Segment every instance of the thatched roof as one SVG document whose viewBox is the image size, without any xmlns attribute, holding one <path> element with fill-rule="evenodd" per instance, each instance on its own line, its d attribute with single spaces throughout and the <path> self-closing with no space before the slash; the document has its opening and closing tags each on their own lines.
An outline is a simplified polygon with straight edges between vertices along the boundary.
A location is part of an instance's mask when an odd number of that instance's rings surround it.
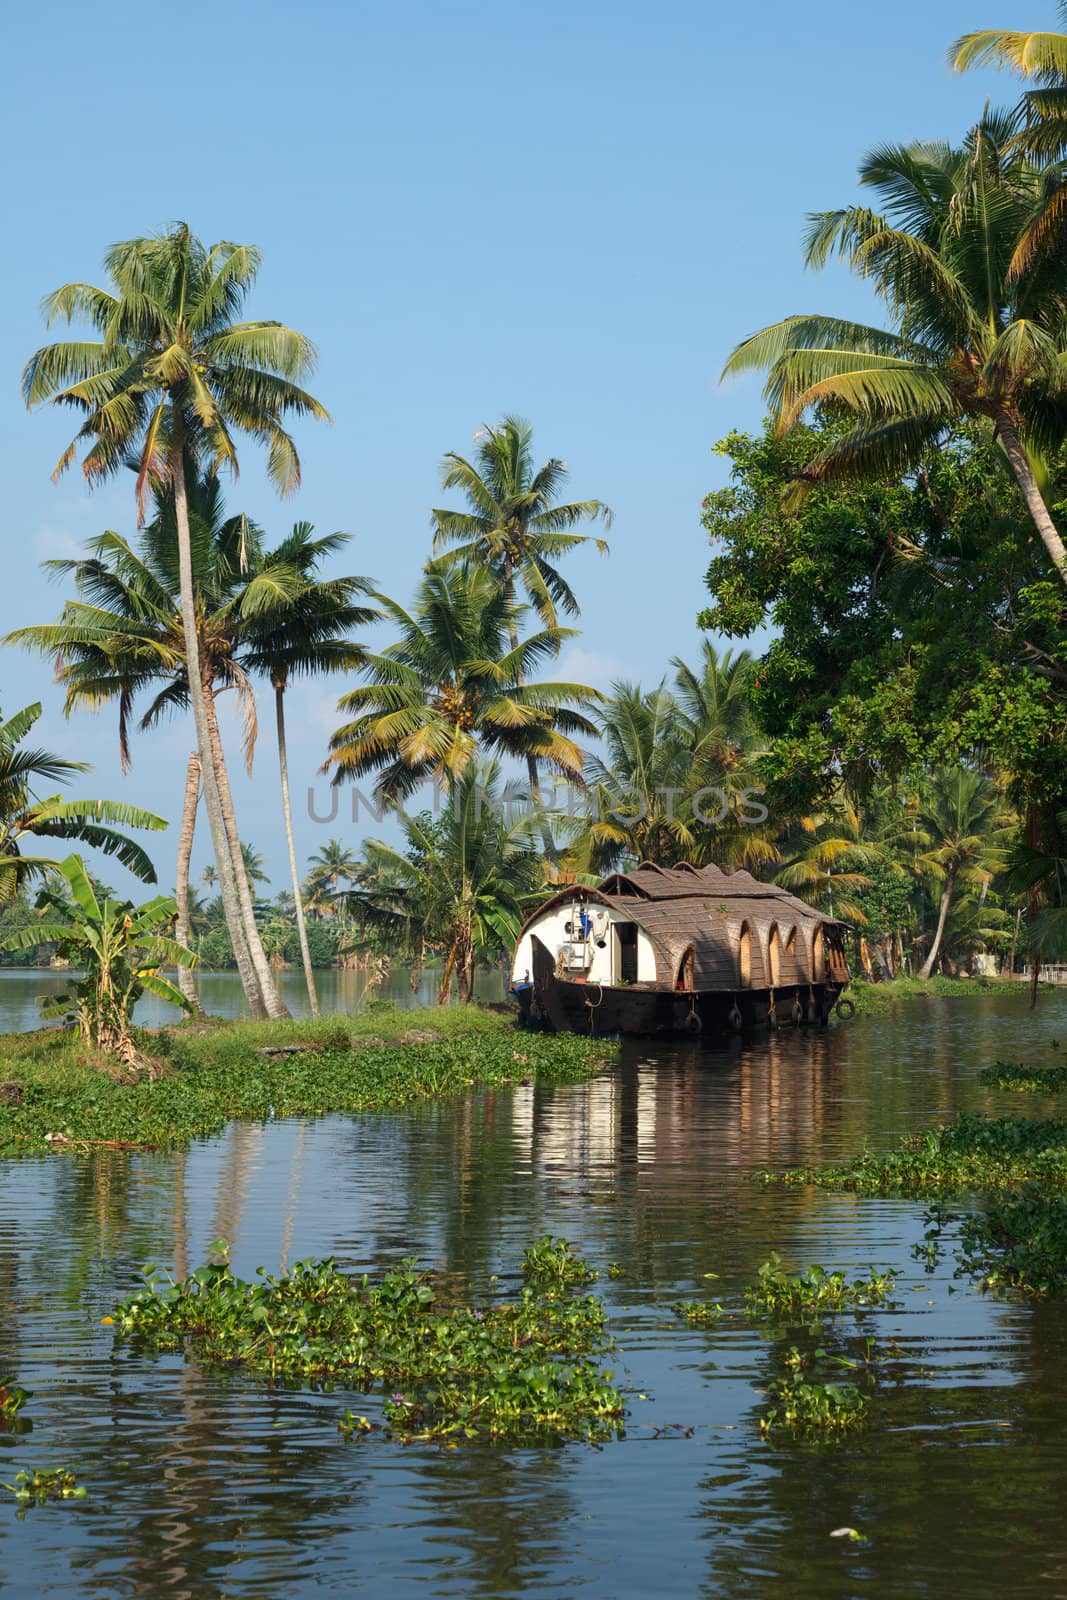
<svg viewBox="0 0 1067 1600">
<path fill-rule="evenodd" d="M 745 871 L 725 872 L 717 866 L 696 867 L 686 862 L 667 869 L 646 861 L 631 872 L 610 874 L 594 889 L 560 891 L 542 910 L 581 895 L 589 904 L 602 904 L 644 929 L 656 951 L 657 987 L 673 988 L 689 951 L 693 957 L 693 985 L 698 990 L 764 989 L 818 981 L 816 943 L 828 943 L 826 936 L 840 925 L 777 885 L 761 882 Z"/>
</svg>

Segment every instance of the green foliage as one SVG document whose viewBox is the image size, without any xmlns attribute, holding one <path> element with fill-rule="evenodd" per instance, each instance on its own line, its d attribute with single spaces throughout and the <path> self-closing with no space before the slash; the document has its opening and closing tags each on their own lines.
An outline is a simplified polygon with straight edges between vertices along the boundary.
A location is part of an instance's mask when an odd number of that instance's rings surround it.
<svg viewBox="0 0 1067 1600">
<path fill-rule="evenodd" d="M 764 1182 L 791 1185 L 812 1185 L 864 1194 L 920 1194 L 1008 1189 L 1032 1179 L 1055 1185 L 1067 1183 L 1067 1122 L 1009 1117 L 990 1119 L 962 1112 L 950 1123 L 911 1136 L 895 1149 L 879 1154 L 867 1152 L 845 1164 L 815 1168 L 789 1169 L 780 1173 L 764 1171 L 758 1175 Z"/>
<path fill-rule="evenodd" d="M 43 880 L 60 868 L 52 856 L 26 855 L 26 841 L 33 839 L 77 840 L 116 859 L 142 881 L 155 883 L 155 870 L 141 846 L 117 829 L 124 826 L 159 831 L 167 826 L 165 819 L 126 803 L 98 800 L 68 801 L 57 793 L 42 799 L 34 794 L 35 781 L 50 784 L 87 771 L 86 763 L 69 761 L 48 751 L 23 745 L 25 739 L 42 714 L 39 702 L 26 707 L 0 723 L 0 905 L 11 905 L 22 886 Z"/>
<path fill-rule="evenodd" d="M 563 554 L 592 541 L 602 555 L 609 553 L 605 540 L 573 531 L 580 525 L 598 520 L 610 527 L 612 512 L 603 502 L 592 500 L 559 504 L 558 495 L 569 475 L 565 462 L 553 457 L 536 470 L 533 463 L 531 424 L 519 417 L 505 417 L 497 426 L 481 429 L 474 462 L 450 451 L 440 466 L 443 488 L 460 490 L 467 500 L 467 510 L 435 509 L 432 514 L 436 563 L 441 568 L 464 563 L 491 569 L 511 603 L 521 585 L 545 626 L 555 626 L 558 610 L 573 616 L 579 613 L 577 598 L 555 564 Z"/>
<path fill-rule="evenodd" d="M 189 1007 L 179 990 L 159 974 L 164 960 L 188 967 L 196 961 L 189 951 L 167 936 L 177 911 L 174 900 L 160 896 L 136 908 L 128 901 L 99 900 L 80 858 L 73 855 L 57 866 L 69 888 L 69 897 L 46 890 L 40 899 L 47 917 L 38 925 L 8 933 L 5 942 L 12 948 L 36 947 L 43 938 L 55 943 L 62 954 L 85 971 L 80 979 L 72 978 L 67 993 L 50 998 L 42 1013 L 47 1016 L 74 1015 L 82 1040 L 131 1067 L 141 1064 L 132 1036 L 132 1009 L 145 991 L 184 1009 Z"/>
<path fill-rule="evenodd" d="M 415 817 L 399 814 L 404 849 L 368 839 L 358 885 L 347 900 L 361 927 L 389 940 L 389 947 L 420 966 L 431 950 L 444 953 L 445 967 L 438 993 L 439 1004 L 447 1002 L 455 976 L 461 1001 L 472 1001 L 476 963 L 494 961 L 511 952 L 523 919 L 545 893 L 545 879 L 531 820 L 520 803 L 518 818 L 511 819 L 495 764 L 470 768 L 450 789 L 446 809 L 438 819 L 423 811 Z"/>
<path fill-rule="evenodd" d="M 0 1431 L 18 1434 L 29 1432 L 33 1423 L 27 1418 L 21 1415 L 22 1409 L 28 1399 L 32 1397 L 30 1392 L 14 1384 L 7 1378 L 0 1380 Z"/>
<path fill-rule="evenodd" d="M 14 1483 L 0 1482 L 0 1486 L 8 1491 L 20 1506 L 27 1507 L 31 1504 L 43 1504 L 47 1501 L 85 1498 L 87 1491 L 85 1487 L 79 1486 L 74 1472 L 67 1468 L 21 1470 L 15 1476 Z"/>
<path fill-rule="evenodd" d="M 387 1394 L 383 1407 L 391 1436 L 406 1440 L 484 1437 L 517 1441 L 608 1438 L 618 1429 L 623 1415 L 622 1397 L 598 1362 L 610 1345 L 600 1300 L 568 1297 L 558 1275 L 545 1284 L 535 1277 L 514 1300 L 460 1306 L 410 1261 L 377 1281 L 348 1279 L 329 1260 L 297 1262 L 289 1274 L 277 1279 L 260 1270 L 258 1283 L 235 1279 L 226 1264 L 201 1267 L 180 1284 L 147 1267 L 143 1287 L 116 1308 L 112 1317 L 117 1339 L 154 1352 L 180 1349 L 202 1361 L 239 1364 L 267 1377 L 336 1382 L 363 1393 L 378 1388 Z M 347 1411 L 341 1429 L 349 1434 L 369 1432 Z M 558 1241 L 548 1241 L 572 1265 L 578 1260 Z"/>
<path fill-rule="evenodd" d="M 1030 1067 L 1024 1064 L 1012 1064 L 997 1061 L 992 1067 L 983 1070 L 979 1075 L 979 1082 L 998 1088 L 1038 1093 L 1052 1093 L 1067 1087 L 1067 1064 L 1044 1068 Z"/>
<path fill-rule="evenodd" d="M 673 1303 L 670 1309 L 678 1317 L 693 1325 L 710 1325 L 720 1320 L 724 1314 L 723 1306 L 719 1302 L 712 1303 L 693 1300 L 681 1300 Z"/>
<path fill-rule="evenodd" d="M 1017 780 L 1028 794 L 1056 796 L 1062 787 L 1064 695 L 1057 668 L 1067 636 L 1067 610 L 1060 587 L 1046 580 L 1032 546 L 1021 500 L 1005 476 L 999 453 L 981 428 L 958 428 L 914 478 L 819 486 L 793 514 L 782 509 L 782 496 L 789 483 L 840 436 L 839 423 L 822 414 L 788 436 L 731 434 L 717 448 L 731 463 L 733 483 L 705 501 L 704 521 L 714 552 L 706 580 L 713 599 L 699 623 L 736 639 L 770 626 L 776 636 L 754 668 L 753 709 L 768 741 L 761 768 L 775 814 L 804 812 L 834 796 L 842 778 L 852 794 L 864 794 L 878 779 L 909 781 L 931 764 L 981 759 Z M 1067 487 L 1063 457 L 1049 461 L 1059 500 Z"/>
<path fill-rule="evenodd" d="M 827 1313 L 848 1310 L 858 1311 L 891 1305 L 893 1284 L 898 1274 L 892 1268 L 877 1274 L 872 1267 L 870 1277 L 849 1282 L 841 1271 L 828 1273 L 822 1266 L 812 1265 L 796 1276 L 790 1276 L 782 1266 L 781 1259 L 776 1253 L 759 1267 L 758 1282 L 745 1291 L 745 1301 L 749 1314 L 781 1319 L 786 1318 L 807 1319 Z"/>
<path fill-rule="evenodd" d="M 528 1246 L 524 1253 L 522 1268 L 523 1276 L 527 1283 L 540 1287 L 544 1291 L 593 1282 L 600 1274 L 574 1252 L 573 1248 L 567 1240 L 546 1234 Z"/>
<path fill-rule="evenodd" d="M 979 1280 L 983 1287 L 996 1291 L 1011 1291 L 1034 1295 L 1060 1294 L 1067 1290 L 1067 1198 L 1060 1194 L 1050 1195 L 1039 1185 L 1026 1185 L 1017 1193 L 989 1203 L 983 1211 L 960 1219 L 960 1270 Z"/>
<path fill-rule="evenodd" d="M 518 1035 L 510 1019 L 472 1007 L 420 1013 L 382 1006 L 356 1018 L 338 1017 L 280 1023 L 227 1023 L 205 1030 L 182 1027 L 136 1038 L 140 1050 L 167 1061 L 159 1081 L 122 1084 L 95 1070 L 71 1039 L 50 1031 L 0 1040 L 5 1076 L 23 1085 L 21 1107 L 0 1106 L 0 1157 L 33 1156 L 61 1150 L 80 1151 L 104 1141 L 162 1149 L 182 1148 L 192 1139 L 219 1133 L 230 1120 L 313 1115 L 334 1111 L 394 1110 L 482 1085 L 504 1089 L 532 1076 L 545 1083 L 580 1082 L 616 1058 L 616 1045 L 574 1036 Z M 321 1049 L 273 1057 L 260 1054 L 264 1048 L 281 1049 L 292 1044 L 320 1043 Z"/>
<path fill-rule="evenodd" d="M 826 1352 L 818 1351 L 812 1356 L 805 1356 L 793 1345 L 785 1357 L 788 1372 L 770 1382 L 767 1389 L 768 1403 L 759 1422 L 760 1434 L 767 1438 L 778 1432 L 786 1432 L 794 1436 L 840 1434 L 853 1430 L 867 1420 L 868 1402 L 856 1385 L 837 1381 L 820 1381 L 812 1375 L 813 1364 Z"/>
<path fill-rule="evenodd" d="M 336 782 L 376 774 L 376 793 L 401 800 L 429 780 L 450 785 L 468 775 L 483 756 L 534 758 L 571 777 L 581 774 L 582 756 L 570 735 L 596 731 L 582 709 L 601 700 L 597 691 L 585 685 L 532 678 L 542 662 L 554 658 L 575 630 L 555 626 L 542 628 L 520 641 L 516 629 L 523 618 L 491 571 L 470 565 L 444 570 L 432 564 L 422 577 L 410 612 L 391 599 L 380 597 L 384 615 L 397 629 L 396 642 L 367 655 L 366 683 L 341 696 L 338 708 L 352 717 L 331 736 L 328 763 Z"/>
</svg>

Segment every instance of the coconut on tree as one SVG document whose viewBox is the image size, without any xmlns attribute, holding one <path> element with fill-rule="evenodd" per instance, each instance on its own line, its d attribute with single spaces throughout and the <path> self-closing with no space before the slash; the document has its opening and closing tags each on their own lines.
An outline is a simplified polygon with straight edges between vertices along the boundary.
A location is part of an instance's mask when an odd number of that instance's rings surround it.
<svg viewBox="0 0 1067 1600">
<path fill-rule="evenodd" d="M 237 439 L 242 433 L 266 445 L 268 474 L 281 494 L 293 492 L 301 482 L 299 456 L 285 424 L 291 415 L 327 419 L 326 409 L 302 385 L 317 361 L 314 346 L 304 335 L 275 321 L 239 319 L 261 262 L 258 249 L 223 241 L 206 247 L 183 222 L 161 233 L 117 243 L 106 255 L 108 288 L 73 281 L 45 298 L 45 319 L 89 324 L 93 337 L 45 345 L 29 360 L 22 378 L 27 405 L 49 402 L 82 411 L 84 423 L 57 463 L 57 476 L 82 452 L 82 471 L 90 486 L 116 473 L 132 455 L 137 461 L 136 496 L 142 515 L 151 489 L 168 483 L 174 498 L 181 607 L 189 685 L 205 799 L 224 910 L 248 1004 L 255 1015 L 287 1016 L 265 961 L 247 950 L 231 845 L 227 835 L 220 791 L 225 779 L 221 748 L 211 738 L 198 648 L 187 482 L 190 463 L 212 472 L 238 466 Z"/>
</svg>

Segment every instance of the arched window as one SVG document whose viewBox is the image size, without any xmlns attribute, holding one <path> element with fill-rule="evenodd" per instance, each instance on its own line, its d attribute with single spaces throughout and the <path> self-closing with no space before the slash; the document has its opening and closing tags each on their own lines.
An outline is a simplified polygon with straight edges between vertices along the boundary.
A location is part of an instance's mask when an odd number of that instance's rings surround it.
<svg viewBox="0 0 1067 1600">
<path fill-rule="evenodd" d="M 742 986 L 748 986 L 751 982 L 751 934 L 747 922 L 741 924 L 739 937 L 738 958 L 738 965 L 739 981 Z"/>
<path fill-rule="evenodd" d="M 825 934 L 821 924 L 816 930 L 813 943 L 812 977 L 815 982 L 822 982 L 825 977 Z"/>
<path fill-rule="evenodd" d="M 683 955 L 678 970 L 675 986 L 676 990 L 683 991 L 692 991 L 695 987 L 694 964 L 694 950 L 691 945 Z"/>
<path fill-rule="evenodd" d="M 781 981 L 781 968 L 782 946 L 781 937 L 777 924 L 773 924 L 770 930 L 768 942 L 769 983 L 771 988 L 779 987 Z"/>
</svg>

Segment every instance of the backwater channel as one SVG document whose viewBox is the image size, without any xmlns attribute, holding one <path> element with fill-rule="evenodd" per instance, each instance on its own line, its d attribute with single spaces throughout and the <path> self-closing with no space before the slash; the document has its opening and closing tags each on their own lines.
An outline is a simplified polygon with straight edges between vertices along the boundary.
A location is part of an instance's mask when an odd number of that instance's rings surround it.
<svg viewBox="0 0 1067 1600">
<path fill-rule="evenodd" d="M 401 1113 L 239 1125 L 180 1154 L 113 1153 L 0 1164 L 0 1370 L 31 1390 L 32 1433 L 0 1437 L 0 1479 L 25 1466 L 72 1466 L 90 1492 L 84 1501 L 32 1507 L 20 1522 L 13 1503 L 0 1500 L 0 1592 L 6 1595 L 229 1597 L 575 1597 L 598 1600 L 661 1596 L 846 1600 L 850 1597 L 1067 1596 L 1067 1302 L 1000 1302 L 955 1279 L 950 1256 L 928 1274 L 910 1253 L 923 1234 L 923 1203 L 758 1186 L 753 1168 L 843 1159 L 963 1110 L 1053 1115 L 1048 1100 L 983 1090 L 976 1074 L 997 1059 L 1048 1065 L 1067 1052 L 1067 994 L 1052 993 L 1031 1013 L 1023 995 L 910 1000 L 883 1017 L 711 1047 L 626 1042 L 620 1065 L 584 1085 L 475 1094 Z M 378 1273 L 412 1254 L 483 1291 L 491 1274 L 513 1289 L 524 1246 L 545 1232 L 567 1237 L 596 1265 L 618 1262 L 623 1275 L 599 1280 L 619 1346 L 613 1365 L 631 1391 L 625 1437 L 600 1448 L 405 1447 L 375 1438 L 346 1444 L 335 1429 L 343 1408 L 375 1410 L 342 1390 L 277 1389 L 237 1373 L 116 1350 L 102 1319 L 150 1260 L 181 1275 L 205 1261 L 211 1240 L 227 1236 L 239 1274 L 332 1254 L 345 1269 Z M 763 1388 L 774 1371 L 774 1332 L 739 1313 L 703 1330 L 678 1321 L 669 1309 L 677 1298 L 719 1298 L 730 1311 L 773 1250 L 792 1267 L 899 1268 L 898 1309 L 834 1320 L 843 1331 L 897 1341 L 920 1373 L 879 1387 L 863 1431 L 828 1443 L 765 1442 L 756 1429 Z M 866 1543 L 830 1536 L 842 1526 L 858 1529 Z"/>
</svg>

